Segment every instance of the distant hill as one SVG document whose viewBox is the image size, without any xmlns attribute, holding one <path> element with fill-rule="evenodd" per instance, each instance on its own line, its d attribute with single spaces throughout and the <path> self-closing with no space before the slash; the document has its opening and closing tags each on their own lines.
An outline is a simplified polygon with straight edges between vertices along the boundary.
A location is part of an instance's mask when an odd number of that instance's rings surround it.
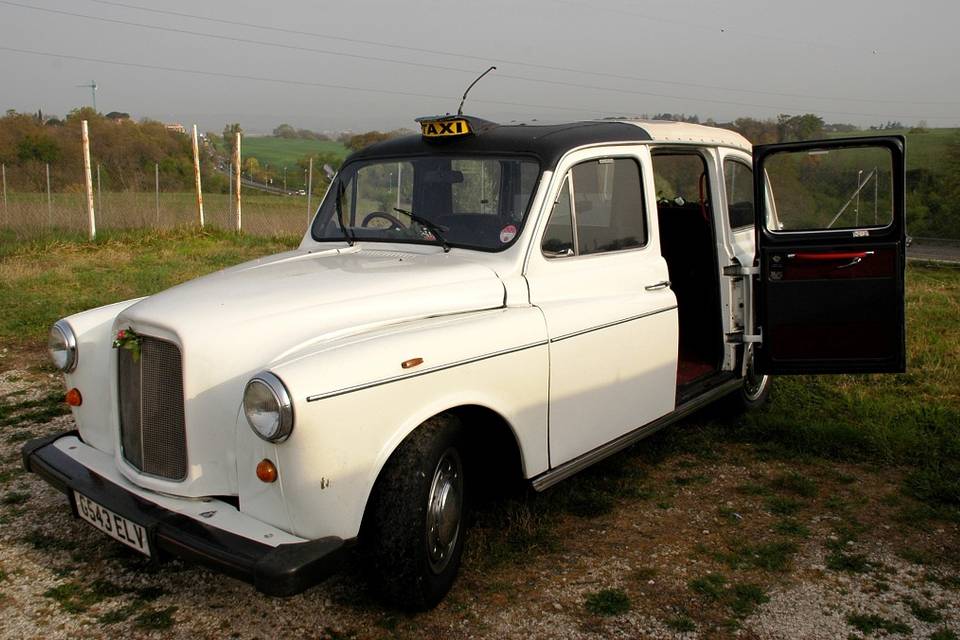
<svg viewBox="0 0 960 640">
<path fill-rule="evenodd" d="M 349 150 L 339 142 L 304 139 L 293 139 L 268 136 L 252 136 L 243 138 L 242 145 L 242 156 L 247 157 L 256 157 L 261 166 L 268 165 L 279 170 L 284 166 L 288 166 L 288 171 L 293 170 L 297 165 L 298 160 L 312 154 L 333 154 L 342 159 L 349 155 Z"/>
<path fill-rule="evenodd" d="M 947 157 L 947 149 L 950 144 L 960 139 L 960 128 L 930 128 L 923 132 L 911 133 L 909 129 L 895 130 L 872 130 L 827 134 L 833 138 L 903 134 L 906 138 L 907 170 L 918 169 L 925 169 L 931 172 L 941 174 L 948 170 L 944 165 Z"/>
</svg>

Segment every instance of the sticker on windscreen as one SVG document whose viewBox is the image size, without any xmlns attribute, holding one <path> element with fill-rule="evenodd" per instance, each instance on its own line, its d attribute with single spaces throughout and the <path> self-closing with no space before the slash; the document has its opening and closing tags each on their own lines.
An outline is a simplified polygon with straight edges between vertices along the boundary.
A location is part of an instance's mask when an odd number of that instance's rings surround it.
<svg viewBox="0 0 960 640">
<path fill-rule="evenodd" d="M 512 241 L 516 237 L 517 233 L 517 227 L 511 224 L 504 227 L 500 232 L 500 239 L 501 243 L 506 244 Z"/>
</svg>

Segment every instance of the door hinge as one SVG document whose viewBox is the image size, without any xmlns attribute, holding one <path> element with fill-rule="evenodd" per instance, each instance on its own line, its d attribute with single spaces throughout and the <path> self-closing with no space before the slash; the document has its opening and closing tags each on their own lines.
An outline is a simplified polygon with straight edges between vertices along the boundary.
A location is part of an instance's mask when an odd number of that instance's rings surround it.
<svg viewBox="0 0 960 640">
<path fill-rule="evenodd" d="M 745 334 L 742 330 L 729 333 L 725 335 L 726 342 L 732 344 L 736 344 L 753 343 L 758 344 L 762 343 L 762 331 L 758 330 L 756 334 Z"/>
<path fill-rule="evenodd" d="M 723 267 L 723 275 L 730 277 L 740 277 L 756 275 L 760 274 L 760 268 L 757 266 L 747 266 L 736 264 Z"/>
</svg>

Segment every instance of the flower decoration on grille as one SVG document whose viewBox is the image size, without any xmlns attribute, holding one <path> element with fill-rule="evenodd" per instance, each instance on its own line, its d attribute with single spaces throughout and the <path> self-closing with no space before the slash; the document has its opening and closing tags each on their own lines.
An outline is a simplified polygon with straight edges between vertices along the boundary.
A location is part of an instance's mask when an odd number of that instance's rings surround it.
<svg viewBox="0 0 960 640">
<path fill-rule="evenodd" d="M 120 349 L 126 349 L 130 351 L 133 361 L 138 363 L 140 356 L 142 337 L 129 328 L 119 330 L 113 342 L 113 348 Z"/>
</svg>

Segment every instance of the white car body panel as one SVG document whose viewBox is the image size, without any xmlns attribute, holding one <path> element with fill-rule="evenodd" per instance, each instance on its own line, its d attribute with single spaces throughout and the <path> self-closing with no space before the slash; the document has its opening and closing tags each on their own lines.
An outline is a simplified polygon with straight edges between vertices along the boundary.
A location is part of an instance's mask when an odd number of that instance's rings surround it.
<svg viewBox="0 0 960 640">
<path fill-rule="evenodd" d="M 589 145 L 569 151 L 555 167 L 543 167 L 526 222 L 514 244 L 498 254 L 455 249 L 446 254 L 437 246 L 360 242 L 317 242 L 307 233 L 296 250 L 240 265 L 143 299 L 85 312 L 67 319 L 80 337 L 80 364 L 66 384 L 92 390 L 74 414 L 85 442 L 112 458 L 117 474 L 139 491 L 193 498 L 215 495 L 238 496 L 241 514 L 300 539 L 357 536 L 371 489 L 387 459 L 408 434 L 430 417 L 454 407 L 481 406 L 499 415 L 510 428 L 520 451 L 523 477 L 534 478 L 672 412 L 676 408 L 678 344 L 676 298 L 670 288 L 645 289 L 670 278 L 660 250 L 650 147 L 696 145 L 710 165 L 719 266 L 752 260 L 753 236 L 728 229 L 721 166 L 726 153 L 749 159 L 749 143 L 735 133 L 687 124 L 630 122 L 648 130 L 655 139 L 648 143 Z M 125 462 L 120 447 L 116 358 L 110 344 L 117 330 L 126 328 L 176 343 L 182 351 L 189 469 L 186 480 L 177 482 L 146 476 Z M 648 219 L 648 243 L 640 249 L 548 260 L 540 251 L 540 240 L 560 184 L 569 167 L 587 158 L 629 155 L 641 163 Z M 241 408 L 243 387 L 252 374 L 270 369 L 285 383 L 294 401 L 295 427 L 289 440 L 277 446 L 259 439 L 249 428 Z M 720 276 L 724 331 L 735 331 L 742 320 L 739 285 Z M 262 459 L 274 460 L 280 473 L 276 483 L 259 482 L 253 470 Z M 729 345 L 722 368 L 733 369 L 736 351 Z M 405 371 L 400 362 L 421 357 L 424 363 Z"/>
</svg>

